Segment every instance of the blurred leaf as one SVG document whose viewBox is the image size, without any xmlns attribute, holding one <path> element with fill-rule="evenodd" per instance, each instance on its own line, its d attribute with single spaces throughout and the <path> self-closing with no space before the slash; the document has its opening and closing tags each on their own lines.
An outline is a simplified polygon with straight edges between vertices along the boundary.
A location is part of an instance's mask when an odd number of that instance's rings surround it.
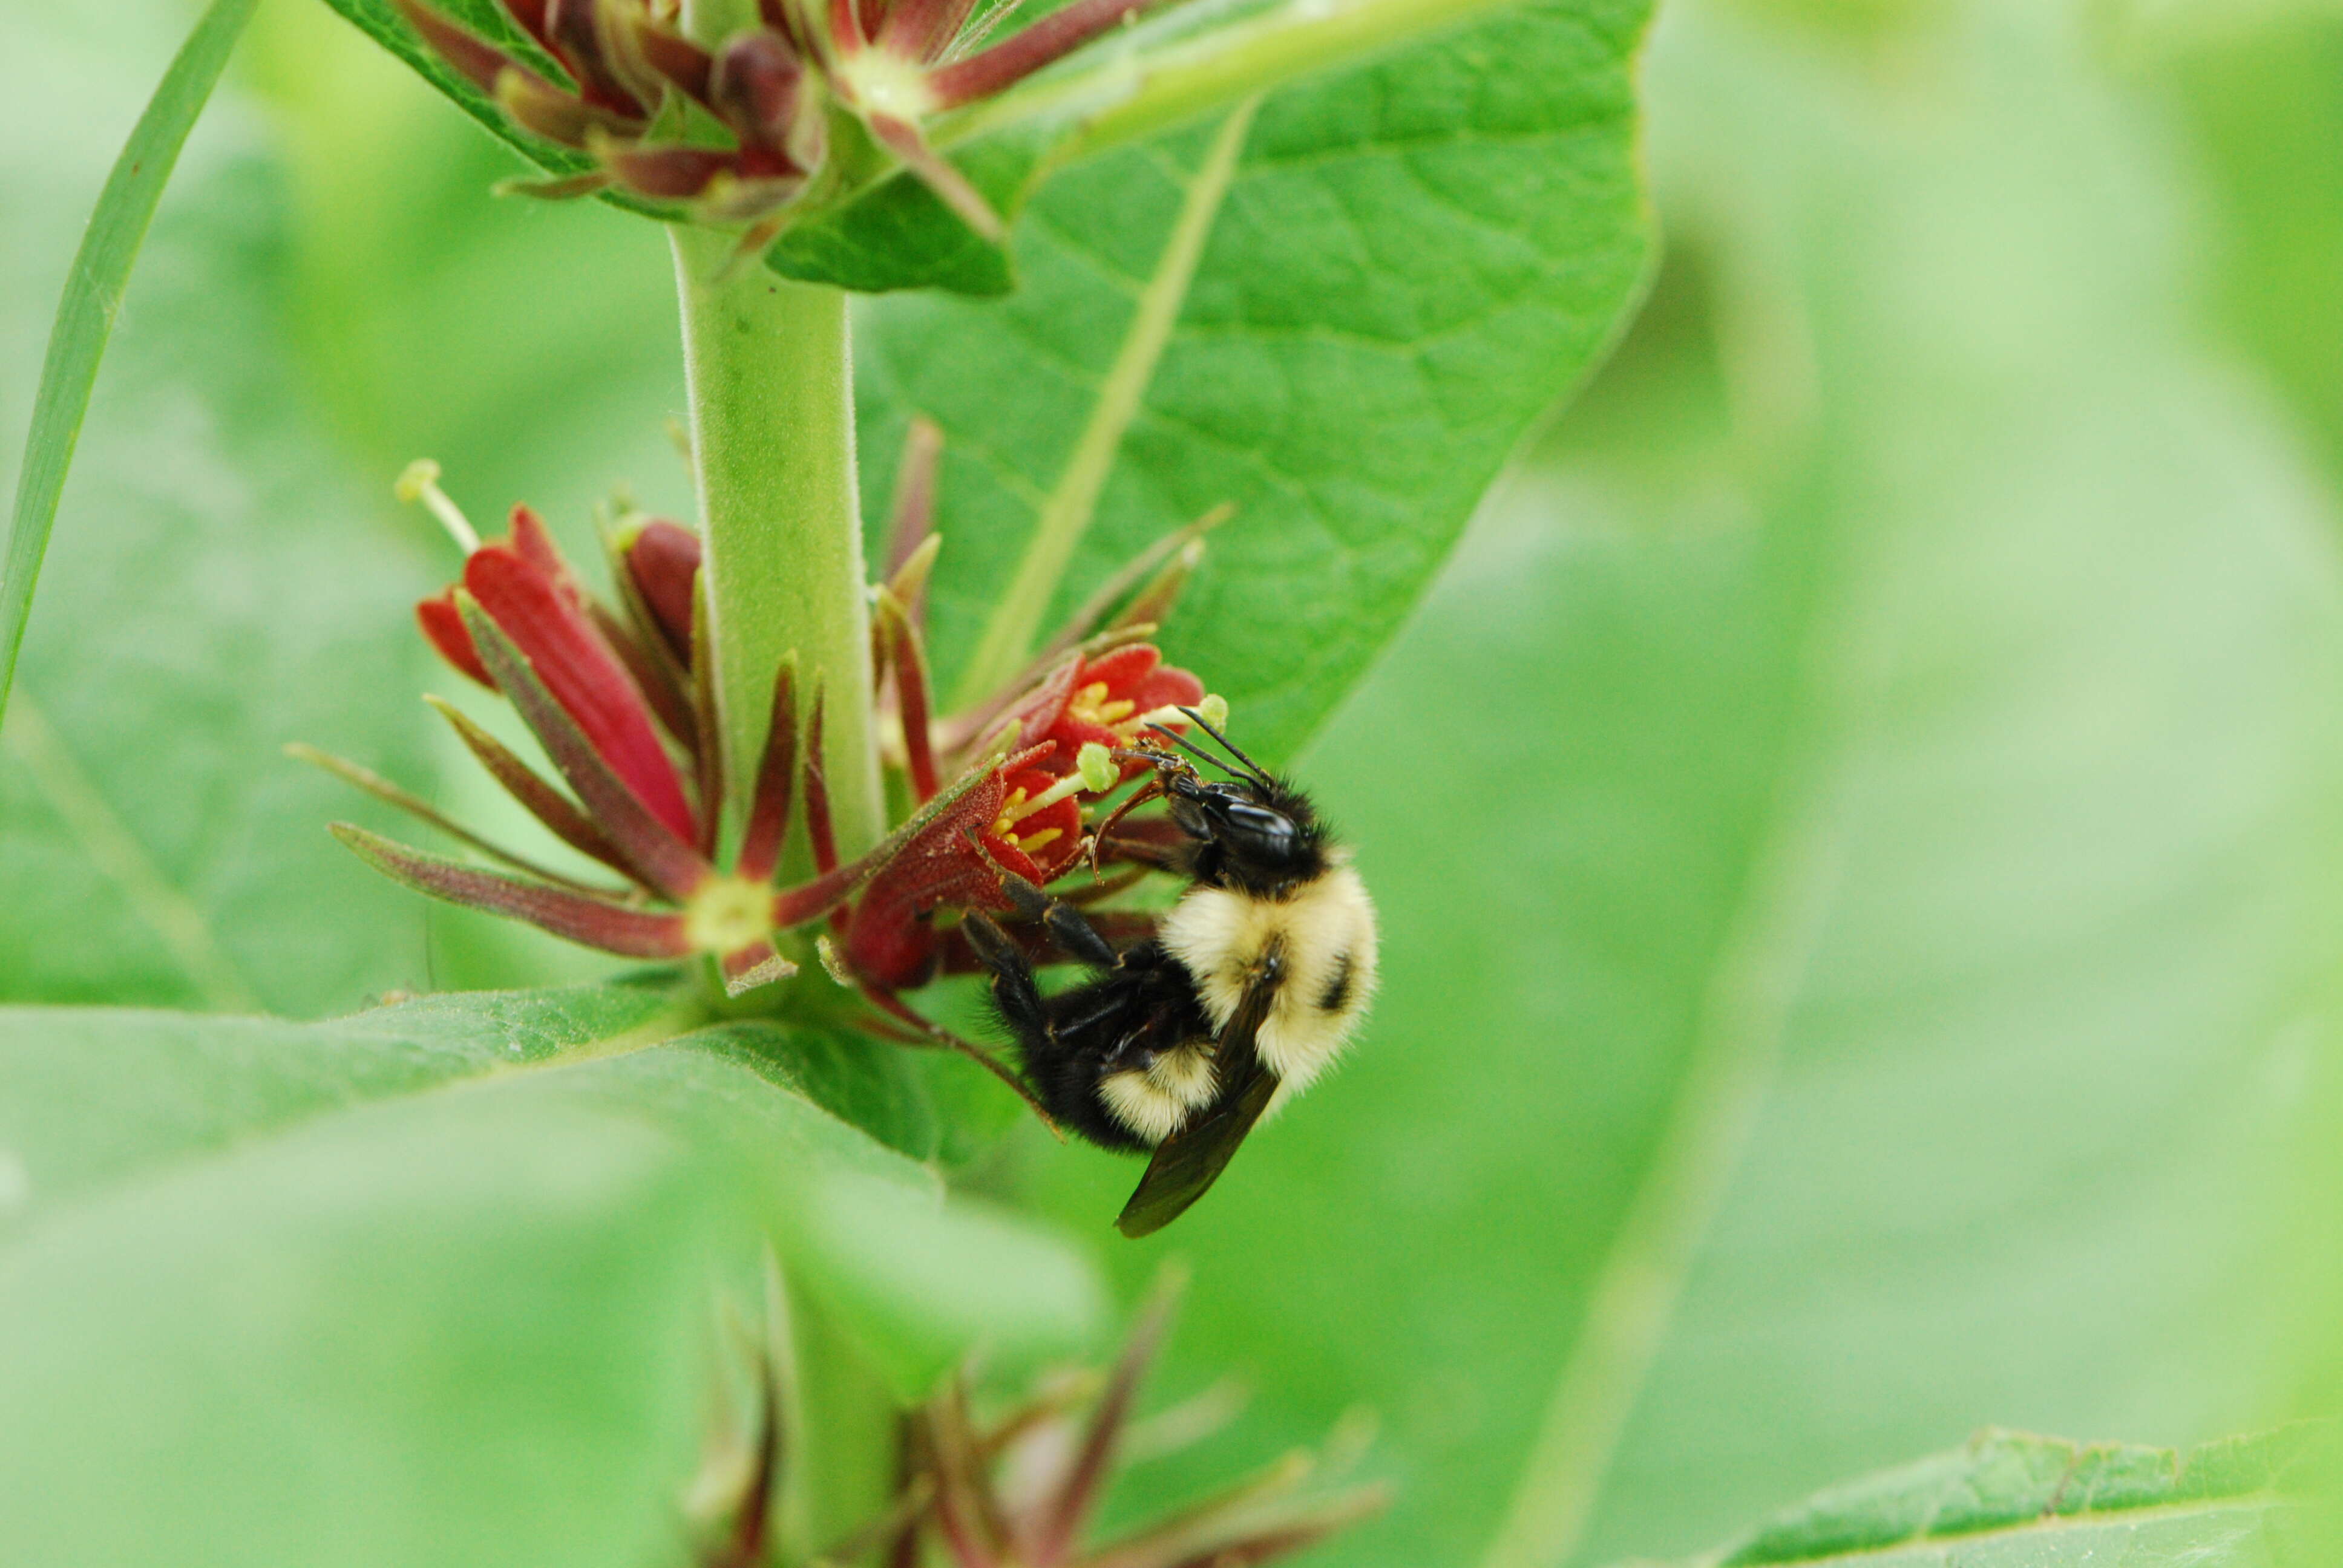
<svg viewBox="0 0 2343 1568">
<path fill-rule="evenodd" d="M 4 714 L 41 563 L 97 369 L 136 256 L 179 153 L 256 0 L 214 0 L 173 61 L 109 176 L 75 259 L 49 339 L 0 571 L 0 712 Z"/>
<path fill-rule="evenodd" d="M 277 181 L 253 146 L 253 122 L 223 98 L 193 139 L 158 217 L 85 427 L 0 752 L 0 998 L 322 1010 L 424 976 L 418 909 L 356 872 L 320 826 L 352 805 L 347 791 L 278 755 L 286 740 L 317 739 L 411 781 L 423 774 L 425 714 L 407 699 L 421 660 L 407 617 L 428 578 L 393 538 L 363 526 L 372 513 L 304 410 L 274 310 L 284 273 Z M 35 312 L 48 299 L 106 152 L 106 84 L 121 39 L 82 39 L 65 19 L 38 8 L 0 17 L 0 52 L 23 64 L 26 83 L 0 110 L 0 180 L 11 193 L 0 317 Z"/>
<path fill-rule="evenodd" d="M 1421 617 L 1298 771 L 1348 836 L 1385 913 L 1384 989 L 1354 1061 L 1248 1145 L 1215 1192 L 1161 1241 L 1108 1254 L 1131 1291 L 1167 1249 L 1192 1258 L 1198 1282 L 1168 1392 L 1251 1364 L 1254 1412 L 1212 1462 L 1232 1466 L 1314 1437 L 1356 1402 L 1380 1411 L 1394 1510 L 1319 1562 L 1555 1563 L 1694 1551 L 1820 1485 L 1955 1443 L 1986 1422 L 2193 1440 L 2263 1423 L 2294 1383 L 2288 1329 L 2321 1315 L 2287 1248 L 2328 1123 L 2317 1095 L 2343 885 L 2343 618 L 2325 499 L 2256 390 L 2208 360 L 2189 327 L 2166 168 L 2049 18 L 2020 6 L 1956 19 L 1885 59 L 1854 59 L 1679 8 L 1649 62 L 1655 164 L 1679 247 L 1643 327 L 1565 426 L 1559 461 L 1495 502 Z M 1027 1185 L 1054 1211 L 1102 1234 L 1135 1171 L 1025 1139 Z M 1151 1478 L 1132 1513 L 1208 1473 L 1175 1459 Z"/>
<path fill-rule="evenodd" d="M 2343 358 L 2334 348 L 2343 337 L 2343 294 L 2334 284 L 2343 266 L 2343 15 L 2328 15 L 2203 44 L 2164 59 L 2160 72 L 2200 156 L 2219 262 L 2211 280 L 2223 321 L 2266 367 L 2322 444 L 2330 473 L 2343 476 Z"/>
<path fill-rule="evenodd" d="M 1289 89 L 1263 103 L 1219 190 L 1213 130 L 1087 161 L 1039 194 L 1020 228 L 1021 291 L 998 305 L 905 296 L 869 302 L 860 318 L 864 435 L 875 518 L 910 415 L 932 416 L 947 431 L 940 515 L 945 543 L 932 593 L 936 667 L 966 699 L 1028 651 L 1018 623 L 1049 625 L 1146 545 L 1225 501 L 1237 508 L 1164 637 L 1167 648 L 1232 700 L 1247 747 L 1288 752 L 1344 693 L 1409 610 L 1482 492 L 1530 425 L 1605 347 L 1642 273 L 1648 243 L 1634 166 L 1631 63 L 1646 12 L 1641 0 L 1528 4 L 1393 63 Z M 1185 280 L 1173 245 L 1184 212 L 1210 232 Z"/>
<path fill-rule="evenodd" d="M 2299 1463 L 2313 1430 L 2299 1427 L 2206 1444 L 2187 1452 L 2114 1443 L 2087 1445 L 2016 1432 L 1987 1432 L 1957 1451 L 1832 1489 L 1787 1512 L 1742 1542 L 1697 1560 L 1710 1568 L 1854 1561 L 1885 1568 L 2025 1568 L 2066 1563 L 2186 1563 L 2191 1568 L 2259 1568 L 2286 1557 Z"/>
<path fill-rule="evenodd" d="M 684 407 L 672 258 L 661 231 L 595 203 L 555 203 L 491 196 L 493 184 L 525 170 L 516 154 L 480 136 L 412 75 L 319 5 L 266 7 L 254 25 L 246 79 L 278 112 L 292 204 L 287 310 L 305 381 L 319 390 L 339 437 L 382 493 L 378 514 L 425 538 L 437 531 L 419 513 L 391 510 L 387 485 L 412 457 L 439 459 L 449 493 L 489 529 L 518 499 L 538 507 L 578 560 L 597 558 L 588 509 L 622 484 L 649 509 L 689 518 L 690 484 L 663 422 Z"/>
<path fill-rule="evenodd" d="M 389 0 L 326 0 L 334 10 L 400 60 L 482 126 L 546 171 L 558 175 L 576 173 L 593 166 L 586 156 L 519 131 L 478 86 L 447 65 L 400 16 Z M 435 9 L 558 83 L 567 79 L 559 65 L 521 31 L 497 0 L 431 0 Z"/>
<path fill-rule="evenodd" d="M 2343 19 L 2343 7 L 2335 0 L 2099 0 L 2086 12 L 2116 52 L 2131 60 L 2152 60 L 2247 40 L 2257 34 L 2283 33 L 2300 24 Z"/>
<path fill-rule="evenodd" d="M 1072 1350 L 1095 1324 L 1096 1290 L 1080 1264 L 1029 1228 L 945 1203 L 934 1177 L 789 1092 L 731 1032 L 663 1040 L 689 1012 L 657 987 L 445 998 L 317 1025 L 67 1010 L 0 1010 L 0 1337 L 5 1337 L 0 1557 L 27 1563 L 658 1562 L 680 1537 L 675 1498 L 691 1473 L 723 1302 L 757 1314 L 763 1246 L 775 1246 L 790 1285 L 908 1396 L 979 1344 L 1011 1362 Z"/>
</svg>

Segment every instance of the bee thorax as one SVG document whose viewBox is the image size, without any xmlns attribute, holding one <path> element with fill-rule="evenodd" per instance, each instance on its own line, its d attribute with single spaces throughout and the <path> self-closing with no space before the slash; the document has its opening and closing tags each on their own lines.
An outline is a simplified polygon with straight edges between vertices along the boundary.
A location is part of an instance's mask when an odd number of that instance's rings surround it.
<svg viewBox="0 0 2343 1568">
<path fill-rule="evenodd" d="M 1250 983 L 1273 962 L 1278 991 L 1255 1041 L 1260 1059 L 1282 1082 L 1282 1101 L 1308 1085 L 1340 1054 L 1368 1007 L 1377 979 L 1377 930 L 1372 902 L 1354 870 L 1338 864 L 1275 900 L 1225 888 L 1199 887 L 1189 891 L 1166 919 L 1161 930 L 1162 944 L 1192 976 L 1216 1030 L 1225 1028 Z"/>
</svg>

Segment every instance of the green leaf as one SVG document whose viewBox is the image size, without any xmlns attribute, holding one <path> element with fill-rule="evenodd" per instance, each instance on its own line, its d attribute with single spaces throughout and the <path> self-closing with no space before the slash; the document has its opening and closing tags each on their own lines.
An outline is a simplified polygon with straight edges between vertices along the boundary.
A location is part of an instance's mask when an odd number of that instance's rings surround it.
<svg viewBox="0 0 2343 1568">
<path fill-rule="evenodd" d="M 1649 61 L 1654 165 L 1675 252 L 1633 336 L 1531 473 L 1495 498 L 1419 617 L 1294 771 L 1347 837 L 1383 915 L 1383 978 L 1376 1010 L 1345 1068 L 1250 1140 L 1213 1193 L 1161 1240 L 1108 1253 L 1132 1294 L 1167 1251 L 1193 1263 L 1192 1307 L 1162 1380 L 1169 1399 L 1233 1371 L 1253 1382 L 1251 1412 L 1206 1463 L 1172 1460 L 1133 1484 L 1131 1513 L 1324 1432 L 1354 1404 L 1380 1412 L 1392 1513 L 1322 1549 L 1323 1563 L 1580 1563 L 1694 1553 L 1822 1485 L 1954 1444 L 1983 1424 L 2209 1436 L 2282 1412 L 2297 1382 L 2287 1325 L 2334 1322 L 2292 1229 L 2331 1238 L 2329 1043 L 2343 866 L 2343 608 L 2329 547 L 2333 506 L 2265 397 L 2203 345 L 2189 314 L 2169 165 L 2050 18 L 2024 6 L 1943 18 L 1877 59 L 1681 8 Z M 1137 1176 L 1131 1162 L 1024 1140 L 1024 1190 L 1071 1223 L 1103 1228 Z"/>
<path fill-rule="evenodd" d="M 1453 46 L 1459 33 L 1522 0 L 1183 0 L 1112 35 L 1061 67 L 935 123 L 930 136 L 998 212 L 1014 217 L 1058 167 L 1124 144 L 1150 140 L 1294 83 L 1310 91 L 1319 78 L 1383 57 L 1394 71 L 1419 71 L 1428 52 Z M 977 296 L 1006 293 L 1017 285 L 1014 255 L 975 236 L 925 185 L 903 172 L 849 190 L 837 208 L 793 224 L 769 253 L 769 263 L 786 275 L 872 292 L 930 285 Z"/>
<path fill-rule="evenodd" d="M 2313 6 L 2279 25 L 2274 14 L 2263 28 L 2206 39 L 2161 61 L 2157 77 L 2201 161 L 2216 266 L 2212 289 L 2223 324 L 2287 395 L 2322 447 L 2330 474 L 2343 474 L 2343 362 L 2325 348 L 2343 328 L 2343 303 L 2331 285 L 2337 256 L 2343 254 L 2343 170 L 2331 154 L 2343 129 L 2343 18 Z M 2189 8 L 2184 15 L 2224 15 L 2227 7 Z"/>
<path fill-rule="evenodd" d="M 1010 673 L 1042 633 L 1125 559 L 1223 502 L 1236 507 L 1162 641 L 1232 701 L 1246 745 L 1287 754 L 1349 688 L 1399 623 L 1523 431 L 1598 357 L 1638 284 L 1649 244 L 1634 163 L 1632 61 L 1646 11 L 1624 3 L 1524 5 L 1388 63 L 1294 86 L 1264 101 L 1254 117 L 1083 162 L 1043 188 L 1018 229 L 1022 286 L 999 305 L 914 296 L 870 301 L 860 320 L 870 516 L 910 414 L 932 416 L 947 432 L 939 517 L 945 541 L 931 597 L 936 668 L 962 701 Z"/>
<path fill-rule="evenodd" d="M 216 113 L 189 142 L 179 177 L 163 205 L 87 422 L 0 748 L 0 998 L 319 1011 L 429 979 L 425 918 L 412 900 L 379 887 L 322 834 L 323 822 L 357 804 L 347 789 L 281 756 L 286 741 L 316 740 L 428 789 L 430 717 L 410 699 L 424 662 L 410 626 L 411 602 L 431 586 L 427 533 L 384 527 L 393 502 L 375 483 L 352 483 L 286 357 L 283 183 L 256 146 L 254 119 Z M 55 14 L 36 9 L 0 18 L 0 49 L 26 66 L 28 85 L 0 106 L 0 178 L 11 192 L 11 221 L 0 244 L 0 316 L 13 342 L 53 288 L 110 138 L 45 137 L 51 125 L 104 126 L 115 109 L 106 70 L 125 44 L 104 31 L 84 40 Z M 8 374 L 0 387 L 13 407 L 30 378 Z M 389 822 L 363 804 L 355 814 L 373 827 Z"/>
<path fill-rule="evenodd" d="M 207 99 L 257 0 L 213 0 L 175 57 L 108 176 L 75 261 L 51 332 L 0 569 L 0 716 L 5 713 L 42 562 L 89 397 L 138 252 L 184 142 Z"/>
<path fill-rule="evenodd" d="M 1124 28 L 997 98 L 937 117 L 928 132 L 1000 213 L 1013 218 L 1057 166 L 1120 145 L 1158 136 L 1261 94 L 1420 47 L 1451 47 L 1455 34 L 1520 0 L 1193 0 Z M 1011 251 L 980 236 L 841 112 L 832 137 L 837 187 L 810 196 L 769 258 L 786 276 L 867 292 L 932 286 L 980 296 L 1007 293 L 1016 283 Z M 485 93 L 441 63 L 387 0 L 328 0 L 329 5 L 518 151 L 551 174 L 568 175 L 591 166 L 582 156 L 517 129 Z M 447 0 L 439 10 L 558 81 L 564 76 L 492 0 Z M 1605 26 L 1616 0 L 1594 0 Z"/>
<path fill-rule="evenodd" d="M 781 1020 L 739 1021 L 706 1030 L 693 1037 L 700 1048 L 732 1055 L 782 1081 L 797 1093 L 914 1161 L 936 1159 L 942 1135 L 928 1080 L 911 1051 L 879 1044 L 868 1036 Z"/>
<path fill-rule="evenodd" d="M 2187 1452 L 2118 1443 L 2087 1443 L 1990 1430 L 1958 1450 L 1831 1489 L 1785 1513 L 1742 1541 L 1696 1560 L 1686 1568 L 1755 1568 L 1759 1565 L 1832 1563 L 1875 1568 L 2039 1568 L 2063 1563 L 2190 1564 L 2190 1568 L 2256 1568 L 2288 1558 L 2306 1450 L 2323 1430 L 2300 1425 L 2270 1433 L 2207 1443 Z"/>
<path fill-rule="evenodd" d="M 809 1382 L 836 1381 L 848 1353 L 910 1398 L 975 1348 L 1015 1366 L 1075 1348 L 1096 1326 L 1096 1289 L 1082 1265 L 1031 1226 L 945 1201 L 934 1176 L 790 1092 L 771 1060 L 729 1030 L 669 1039 L 693 1010 L 650 984 L 583 991 L 445 997 L 315 1025 L 63 1009 L 0 1010 L 0 1332 L 13 1349 L 0 1371 L 11 1506 L 0 1512 L 0 1558 L 39 1563 L 641 1563 L 669 1554 L 681 1535 L 676 1499 L 693 1471 L 726 1310 L 759 1322 L 765 1248 L 809 1314 L 846 1337 Z"/>
</svg>

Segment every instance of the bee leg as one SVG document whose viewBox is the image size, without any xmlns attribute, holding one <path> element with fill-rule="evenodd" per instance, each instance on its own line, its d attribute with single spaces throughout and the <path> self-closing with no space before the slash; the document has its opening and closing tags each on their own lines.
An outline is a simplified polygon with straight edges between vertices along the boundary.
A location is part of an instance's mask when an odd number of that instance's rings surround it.
<svg viewBox="0 0 2343 1568">
<path fill-rule="evenodd" d="M 917 1046 L 940 1046 L 968 1057 L 1001 1081 L 1023 1099 L 1054 1136 L 1063 1141 L 1065 1134 L 1057 1119 L 1022 1078 L 988 1051 L 920 1014 L 891 993 L 866 986 L 861 990 L 865 1000 L 895 1026 L 890 1036 L 900 1043 Z"/>
<path fill-rule="evenodd" d="M 993 974 L 992 990 L 1004 1021 L 1009 1025 L 1030 1053 L 1035 1041 L 1049 1039 L 1050 1022 L 1031 960 L 987 914 L 971 910 L 960 927 L 978 957 Z"/>
<path fill-rule="evenodd" d="M 1011 873 L 1002 873 L 1001 887 L 1021 916 L 1041 924 L 1062 951 L 1081 962 L 1096 968 L 1111 969 L 1117 966 L 1118 955 L 1078 909 L 1052 898 L 1030 881 Z"/>
</svg>

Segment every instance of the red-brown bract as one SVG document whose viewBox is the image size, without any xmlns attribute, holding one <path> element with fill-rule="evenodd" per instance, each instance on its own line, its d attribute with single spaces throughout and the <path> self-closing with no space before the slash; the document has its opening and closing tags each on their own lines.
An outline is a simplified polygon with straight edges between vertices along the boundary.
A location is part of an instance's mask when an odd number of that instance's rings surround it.
<svg viewBox="0 0 2343 1568">
<path fill-rule="evenodd" d="M 516 28 L 568 78 L 559 83 L 510 50 L 452 22 L 422 0 L 395 1 L 427 45 L 530 134 L 593 158 L 592 171 L 528 187 L 540 195 L 576 196 L 611 186 L 706 222 L 749 224 L 749 246 L 770 238 L 831 157 L 830 105 L 841 106 L 972 229 L 997 240 L 1002 222 L 980 191 L 930 146 L 922 124 L 930 116 L 994 95 L 1163 0 L 1079 0 L 994 43 L 990 37 L 1016 5 L 999 6 L 971 29 L 975 0 L 759 0 L 758 25 L 737 33 L 712 52 L 685 38 L 645 0 L 503 0 Z M 683 139 L 678 100 L 712 117 L 731 138 L 729 147 Z"/>
</svg>

